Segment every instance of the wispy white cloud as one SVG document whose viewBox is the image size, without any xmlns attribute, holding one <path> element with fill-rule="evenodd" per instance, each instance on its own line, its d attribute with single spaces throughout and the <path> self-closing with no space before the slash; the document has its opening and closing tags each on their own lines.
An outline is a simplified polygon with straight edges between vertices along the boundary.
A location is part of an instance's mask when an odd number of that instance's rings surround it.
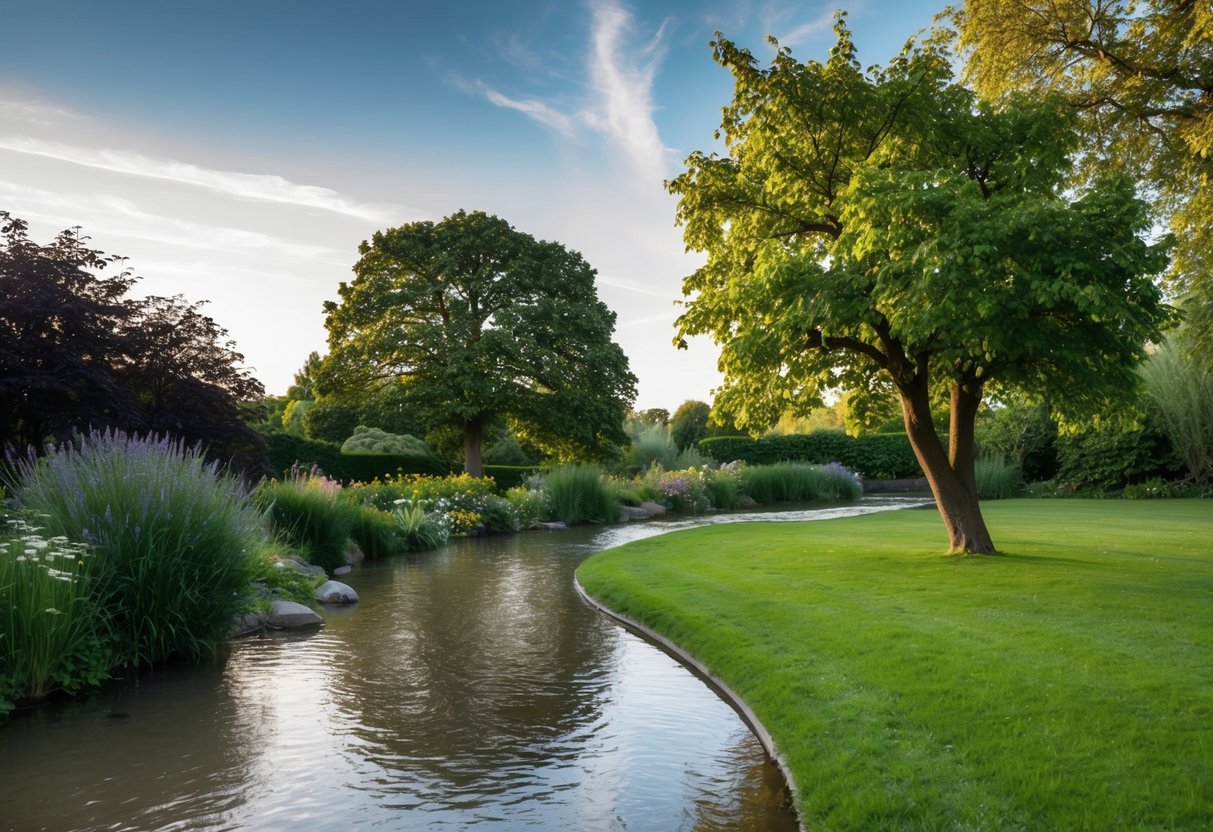
<svg viewBox="0 0 1213 832">
<path fill-rule="evenodd" d="M 596 95 L 595 104 L 589 115 L 591 124 L 609 137 L 618 141 L 637 165 L 647 172 L 662 172 L 669 152 L 662 144 L 653 116 L 654 108 L 652 90 L 655 77 L 665 53 L 665 23 L 647 43 L 637 46 L 628 40 L 635 27 L 631 12 L 613 0 L 594 4 L 589 71 L 591 85 Z"/>
<path fill-rule="evenodd" d="M 539 99 L 530 99 L 522 100 L 511 98 L 478 81 L 476 86 L 486 99 L 497 106 L 518 111 L 568 137 L 575 135 L 575 122 L 573 118 Z"/>
<path fill-rule="evenodd" d="M 825 32 L 831 31 L 835 21 L 835 9 L 827 8 L 815 18 L 795 25 L 789 30 L 772 29 L 772 33 L 782 46 L 793 46 L 801 44 Z"/>
<path fill-rule="evenodd" d="M 606 277 L 599 275 L 595 281 L 599 284 L 635 293 L 667 300 L 672 303 L 676 299 L 668 293 L 638 286 L 630 282 Z"/>
<path fill-rule="evenodd" d="M 380 222 L 389 221 L 400 213 L 389 206 L 359 203 L 327 188 L 294 183 L 280 176 L 214 170 L 185 162 L 148 156 L 130 151 L 81 147 L 58 142 L 23 136 L 0 136 L 0 150 L 43 157 L 120 174 L 162 180 L 203 188 L 237 198 L 287 204 L 307 208 L 318 209 Z"/>
<path fill-rule="evenodd" d="M 36 102 L 3 98 L 0 102 L 0 122 L 20 121 L 32 125 L 44 127 L 60 123 L 64 121 L 82 118 L 78 115 L 58 107 Z"/>
<path fill-rule="evenodd" d="M 243 229 L 189 221 L 147 212 L 131 199 L 105 194 L 66 194 L 0 181 L 0 203 L 15 207 L 15 212 L 25 218 L 34 218 L 65 227 L 81 225 L 86 231 L 177 246 L 227 252 L 261 254 L 310 260 L 327 257 L 330 262 L 340 265 L 346 252 L 333 248 Z"/>
</svg>

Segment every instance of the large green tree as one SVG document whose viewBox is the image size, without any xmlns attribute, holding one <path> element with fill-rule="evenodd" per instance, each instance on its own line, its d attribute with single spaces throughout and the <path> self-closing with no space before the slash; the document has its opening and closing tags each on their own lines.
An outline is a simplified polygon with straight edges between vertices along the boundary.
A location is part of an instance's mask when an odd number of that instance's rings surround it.
<svg viewBox="0 0 1213 832">
<path fill-rule="evenodd" d="M 508 418 L 518 437 L 558 457 L 602 457 L 627 440 L 622 425 L 635 394 L 635 381 L 623 351 L 611 340 L 616 316 L 596 297 L 595 272 L 580 255 L 555 242 L 539 241 L 492 215 L 460 211 L 439 222 L 417 222 L 379 232 L 361 245 L 354 280 L 339 286 L 340 302 L 326 303 L 330 351 L 323 370 L 321 388 L 338 396 L 403 381 L 399 389 L 422 414 L 427 426 L 449 425 L 463 432 L 466 471 L 479 476 L 485 430 L 495 418 Z"/>
<path fill-rule="evenodd" d="M 1196 355 L 1213 355 L 1213 161 L 1213 5 L 1207 0 L 967 0 L 958 18 L 962 45 L 968 49 L 967 74 L 981 94 L 996 100 L 1017 91 L 1061 93 L 1081 120 L 1084 143 L 1080 171 L 1089 176 L 1112 170 L 1131 174 L 1151 200 L 1159 220 L 1169 221 L 1177 241 L 1170 272 L 1175 291 L 1183 295 Z"/>
<path fill-rule="evenodd" d="M 720 366 L 725 382 L 714 404 L 754 429 L 773 424 L 784 411 L 817 408 L 826 389 L 853 390 L 855 407 L 893 387 L 901 403 L 907 433 L 945 521 L 952 552 L 994 552 L 974 491 L 974 419 L 987 392 L 1019 388 L 1070 413 L 1097 406 L 1134 384 L 1132 368 L 1171 315 L 1151 277 L 1166 267 L 1165 250 L 1141 239 L 1148 224 L 1145 208 L 1125 180 L 1098 181 L 1079 195 L 1067 191 L 1068 157 L 1077 140 L 1066 108 L 1050 97 L 1013 98 L 996 110 L 953 81 L 946 41 L 911 44 L 886 66 L 861 70 L 849 32 L 840 16 L 829 61 L 800 63 L 780 47 L 768 69 L 760 68 L 752 54 L 720 36 L 713 44 L 715 59 L 735 76 L 735 93 L 720 129 L 728 155 L 695 153 L 669 188 L 680 197 L 678 216 L 689 248 L 707 253 L 706 264 L 685 280 L 686 310 L 679 320 L 679 337 L 709 333 L 722 347 Z M 939 426 L 932 417 L 932 401 L 947 404 L 949 424 Z"/>
</svg>

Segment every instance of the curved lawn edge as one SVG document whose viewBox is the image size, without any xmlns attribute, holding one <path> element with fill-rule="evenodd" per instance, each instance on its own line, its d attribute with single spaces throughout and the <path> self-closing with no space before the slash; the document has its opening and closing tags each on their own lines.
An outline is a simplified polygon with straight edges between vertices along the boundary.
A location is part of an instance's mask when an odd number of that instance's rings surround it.
<svg viewBox="0 0 1213 832">
<path fill-rule="evenodd" d="M 762 745 L 766 753 L 778 766 L 787 784 L 799 826 L 802 831 L 806 829 L 799 811 L 800 799 L 799 791 L 787 761 L 779 750 L 772 736 L 748 704 L 726 683 L 690 652 L 659 632 L 622 613 L 612 609 L 588 593 L 581 584 L 578 578 L 574 575 L 574 586 L 584 602 L 624 627 L 668 653 L 708 684 L 720 698 L 733 708 Z"/>
</svg>

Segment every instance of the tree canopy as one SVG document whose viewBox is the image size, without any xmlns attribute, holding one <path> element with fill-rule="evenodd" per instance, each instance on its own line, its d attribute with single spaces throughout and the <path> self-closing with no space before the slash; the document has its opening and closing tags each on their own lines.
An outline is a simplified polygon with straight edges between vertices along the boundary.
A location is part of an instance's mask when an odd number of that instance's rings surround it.
<svg viewBox="0 0 1213 832">
<path fill-rule="evenodd" d="M 602 457 L 627 440 L 622 425 L 635 394 L 635 380 L 622 349 L 611 340 L 616 316 L 597 298 L 593 270 L 579 254 L 557 243 L 538 240 L 485 213 L 460 211 L 438 222 L 417 222 L 382 231 L 360 246 L 354 281 L 339 285 L 340 302 L 325 303 L 330 352 L 323 365 L 321 393 L 345 397 L 402 381 L 396 392 L 417 408 L 428 426 L 451 426 L 463 432 L 466 470 L 479 475 L 484 431 L 494 419 L 508 418 L 515 435 L 557 457 Z"/>
<path fill-rule="evenodd" d="M 1021 91 L 1060 93 L 1081 122 L 1083 145 L 1080 172 L 1089 177 L 1111 170 L 1131 175 L 1151 201 L 1160 220 L 1169 221 L 1177 241 L 1170 272 L 1176 292 L 1183 294 L 1196 354 L 1213 352 L 1213 144 L 1213 5 L 1204 0 L 968 0 L 958 16 L 962 45 L 968 49 L 967 74 L 981 94 L 997 101 Z"/>
<path fill-rule="evenodd" d="M 88 248 L 76 232 L 66 230 L 47 246 L 29 240 L 26 223 L 0 210 L 0 416 L 0 445 L 21 451 L 68 438 L 74 431 L 110 427 L 135 432 L 164 434 L 204 446 L 208 455 L 256 475 L 265 470 L 265 445 L 241 418 L 239 405 L 261 398 L 264 388 L 247 370 L 226 331 L 201 312 L 201 305 L 175 297 L 128 297 L 138 279 L 125 270 L 104 279 L 96 273 L 124 259 Z"/>
<path fill-rule="evenodd" d="M 707 252 L 706 264 L 683 281 L 687 300 L 678 335 L 708 334 L 722 346 L 720 368 L 725 379 L 714 406 L 734 412 L 739 424 L 756 429 L 772 424 L 785 412 L 818 408 L 827 389 L 851 389 L 855 409 L 894 391 L 901 401 L 907 433 L 935 495 L 954 551 L 994 551 L 975 496 L 973 423 L 987 390 L 1022 389 L 1070 414 L 1091 408 L 1135 383 L 1132 368 L 1172 316 L 1152 278 L 1166 267 L 1166 248 L 1143 240 L 1150 218 L 1126 179 L 1096 179 L 1078 194 L 1067 190 L 1071 154 L 1079 140 L 1070 110 L 1054 96 L 1012 96 L 995 108 L 953 81 L 946 41 L 936 38 L 908 47 L 885 66 L 862 70 L 842 15 L 829 61 L 800 63 L 781 47 L 767 69 L 759 68 L 753 55 L 719 35 L 713 44 L 715 59 L 735 76 L 735 92 L 720 129 L 728 155 L 693 153 L 669 189 L 680 197 L 677 217 L 689 249 Z M 948 402 L 949 425 L 935 425 L 931 401 Z"/>
</svg>

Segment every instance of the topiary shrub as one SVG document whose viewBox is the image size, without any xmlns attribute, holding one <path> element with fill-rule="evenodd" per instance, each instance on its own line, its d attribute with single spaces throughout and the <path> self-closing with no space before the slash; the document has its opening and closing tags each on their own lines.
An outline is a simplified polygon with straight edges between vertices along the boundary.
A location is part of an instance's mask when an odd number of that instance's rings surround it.
<svg viewBox="0 0 1213 832">
<path fill-rule="evenodd" d="M 393 434 L 375 427 L 360 425 L 353 428 L 353 432 L 341 446 L 341 453 L 348 455 L 366 454 L 389 455 L 410 455 L 433 456 L 432 451 L 424 441 L 408 434 Z"/>
</svg>

